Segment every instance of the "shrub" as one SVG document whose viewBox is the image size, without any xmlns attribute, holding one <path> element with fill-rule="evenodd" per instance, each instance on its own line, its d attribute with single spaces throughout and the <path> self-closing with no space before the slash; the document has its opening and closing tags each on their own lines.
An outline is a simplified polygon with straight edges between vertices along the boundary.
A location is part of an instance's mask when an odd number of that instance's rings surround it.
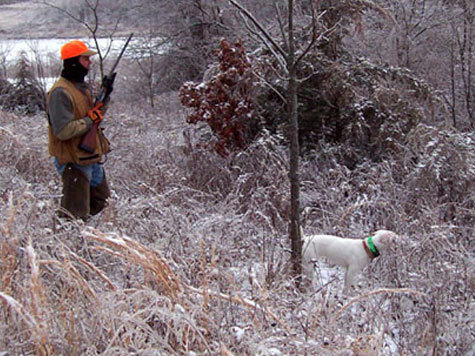
<svg viewBox="0 0 475 356">
<path fill-rule="evenodd" d="M 1 103 L 6 110 L 18 112 L 24 114 L 32 114 L 45 109 L 45 96 L 40 84 L 34 75 L 31 65 L 24 52 L 20 56 L 17 64 L 15 80 L 13 84 L 7 85 L 1 85 Z"/>
<path fill-rule="evenodd" d="M 220 44 L 220 48 L 215 52 L 218 62 L 216 73 L 208 80 L 200 84 L 188 82 L 181 87 L 180 98 L 183 105 L 193 110 L 187 117 L 187 123 L 195 124 L 202 122 L 208 124 L 214 135 L 211 143 L 218 153 L 224 155 L 233 150 L 245 148 L 252 140 L 258 131 L 258 123 L 254 115 L 253 85 L 254 81 L 250 60 L 246 54 L 242 42 L 238 41 L 232 44 L 223 39 Z"/>
</svg>

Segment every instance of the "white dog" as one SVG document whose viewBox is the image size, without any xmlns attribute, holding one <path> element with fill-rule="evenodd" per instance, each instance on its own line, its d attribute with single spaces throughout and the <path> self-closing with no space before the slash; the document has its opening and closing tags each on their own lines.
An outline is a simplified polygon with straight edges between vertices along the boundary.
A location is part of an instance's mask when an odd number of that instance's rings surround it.
<svg viewBox="0 0 475 356">
<path fill-rule="evenodd" d="M 326 257 L 329 262 L 346 268 L 344 293 L 347 293 L 357 274 L 375 258 L 377 257 L 389 247 L 396 235 L 394 232 L 386 230 L 378 230 L 374 235 L 364 239 L 357 239 L 345 238 L 329 235 L 320 235 L 304 236 L 303 241 L 302 256 L 303 272 L 310 282 L 312 282 L 314 273 L 314 261 L 321 257 Z"/>
</svg>

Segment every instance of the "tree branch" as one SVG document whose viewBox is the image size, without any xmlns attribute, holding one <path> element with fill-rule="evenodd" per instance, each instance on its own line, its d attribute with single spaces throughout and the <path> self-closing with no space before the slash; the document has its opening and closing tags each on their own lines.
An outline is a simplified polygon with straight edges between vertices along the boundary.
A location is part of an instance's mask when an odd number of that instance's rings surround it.
<svg viewBox="0 0 475 356">
<path fill-rule="evenodd" d="M 277 51 L 282 57 L 286 58 L 286 54 L 285 52 L 279 45 L 270 35 L 266 30 L 252 14 L 240 4 L 237 2 L 233 0 L 228 0 L 231 4 L 237 8 L 248 18 L 249 18 L 267 40 L 268 42 L 272 44 Z"/>
<path fill-rule="evenodd" d="M 285 35 L 285 31 L 284 26 L 282 22 L 282 16 L 280 10 L 280 9 L 277 3 L 274 3 L 275 11 L 276 9 L 277 19 L 281 33 L 284 43 L 287 49 L 289 47 L 287 39 Z"/>
<path fill-rule="evenodd" d="M 304 50 L 300 55 L 295 62 L 296 65 L 305 57 L 314 45 L 316 43 L 317 43 L 323 38 L 333 33 L 337 28 L 340 24 L 339 20 L 334 26 L 329 29 L 328 29 L 322 33 L 317 37 L 316 26 L 316 19 L 312 25 L 312 30 L 313 32 L 312 39 L 305 49 Z M 325 10 L 318 18 L 317 20 L 321 18 L 325 13 Z"/>
<path fill-rule="evenodd" d="M 279 53 L 275 51 L 271 44 L 269 44 L 267 40 L 260 31 L 257 31 L 251 27 L 242 13 L 239 14 L 242 18 L 246 28 L 251 34 L 257 36 L 267 48 L 274 56 L 279 63 L 283 70 L 286 71 L 286 67 L 285 58 L 282 58 L 282 57 Z"/>
</svg>

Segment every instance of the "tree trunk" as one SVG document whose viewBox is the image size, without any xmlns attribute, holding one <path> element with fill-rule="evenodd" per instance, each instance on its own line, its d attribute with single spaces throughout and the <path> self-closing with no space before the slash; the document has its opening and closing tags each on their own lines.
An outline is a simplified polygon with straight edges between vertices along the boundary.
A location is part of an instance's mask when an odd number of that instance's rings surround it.
<svg viewBox="0 0 475 356">
<path fill-rule="evenodd" d="M 289 173 L 290 189 L 290 207 L 289 234 L 291 245 L 291 260 L 293 271 L 297 286 L 300 287 L 302 266 L 301 265 L 302 243 L 300 234 L 299 199 L 300 192 L 299 173 L 299 151 L 298 106 L 297 65 L 299 60 L 296 56 L 294 29 L 294 0 L 288 0 L 288 50 L 284 51 L 279 45 L 257 20 L 244 8 L 237 2 L 233 0 L 228 0 L 247 16 L 271 45 L 271 51 L 275 51 L 276 59 L 285 58 L 286 73 L 288 76 L 287 105 L 290 148 L 289 159 L 290 169 Z"/>
<path fill-rule="evenodd" d="M 291 257 L 293 269 L 298 285 L 300 284 L 301 270 L 301 260 L 302 244 L 300 234 L 299 201 L 300 188 L 299 181 L 299 151 L 298 128 L 298 115 L 297 80 L 295 52 L 295 42 L 293 28 L 293 0 L 289 0 L 289 37 L 288 41 L 289 45 L 289 50 L 287 58 L 287 66 L 289 74 L 288 99 L 288 107 L 290 134 L 289 133 L 290 143 L 290 170 L 289 174 L 291 199 L 291 206 L 289 228 L 291 244 Z"/>
</svg>

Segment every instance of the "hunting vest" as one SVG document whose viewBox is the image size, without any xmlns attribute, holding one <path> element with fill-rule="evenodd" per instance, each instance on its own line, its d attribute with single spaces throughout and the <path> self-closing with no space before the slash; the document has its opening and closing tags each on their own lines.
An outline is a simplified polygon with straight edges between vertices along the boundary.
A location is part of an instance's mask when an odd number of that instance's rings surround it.
<svg viewBox="0 0 475 356">
<path fill-rule="evenodd" d="M 103 154 L 110 152 L 109 143 L 102 132 L 102 128 L 98 128 L 96 138 L 96 149 L 91 153 L 86 152 L 78 148 L 83 136 L 76 137 L 66 140 L 61 140 L 54 135 L 50 124 L 48 125 L 49 133 L 49 153 L 58 158 L 59 164 L 74 163 L 84 165 L 100 162 Z M 47 107 L 49 106 L 50 96 L 54 89 L 59 88 L 63 88 L 69 97 L 73 107 L 74 120 L 79 120 L 85 118 L 89 110 L 92 106 L 92 98 L 90 92 L 83 93 L 70 81 L 62 77 L 53 85 L 48 93 L 47 100 Z"/>
</svg>

